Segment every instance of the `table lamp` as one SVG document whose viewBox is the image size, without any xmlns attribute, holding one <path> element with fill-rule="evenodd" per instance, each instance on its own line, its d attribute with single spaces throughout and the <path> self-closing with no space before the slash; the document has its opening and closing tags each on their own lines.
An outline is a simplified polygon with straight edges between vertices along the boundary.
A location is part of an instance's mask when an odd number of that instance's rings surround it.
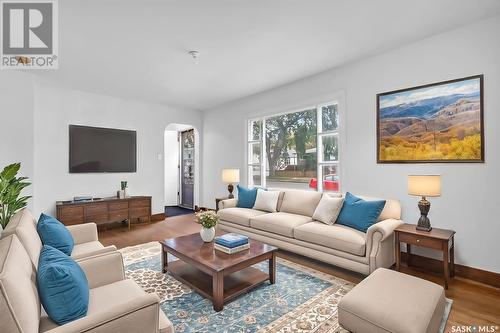
<svg viewBox="0 0 500 333">
<path fill-rule="evenodd" d="M 431 203 L 425 197 L 437 197 L 441 195 L 441 175 L 408 175 L 408 194 L 415 196 L 420 196 L 422 197 L 418 204 L 419 210 L 420 208 L 421 215 L 418 221 L 416 229 L 423 231 L 429 231 L 432 229 L 429 218 L 427 216 L 429 212 Z"/>
<path fill-rule="evenodd" d="M 222 172 L 222 180 L 223 182 L 228 184 L 228 191 L 229 193 L 228 198 L 234 198 L 234 196 L 232 193 L 234 189 L 233 183 L 238 183 L 239 181 L 239 169 L 223 169 Z"/>
</svg>

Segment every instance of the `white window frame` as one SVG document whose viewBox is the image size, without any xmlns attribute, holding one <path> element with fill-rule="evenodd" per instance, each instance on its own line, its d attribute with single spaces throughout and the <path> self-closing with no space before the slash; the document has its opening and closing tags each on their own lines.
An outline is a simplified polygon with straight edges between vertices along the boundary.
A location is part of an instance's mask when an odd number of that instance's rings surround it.
<svg viewBox="0 0 500 333">
<path fill-rule="evenodd" d="M 265 129 L 266 119 L 285 114 L 299 112 L 310 109 L 316 109 L 317 119 L 317 192 L 323 192 L 323 166 L 333 165 L 337 165 L 337 172 L 340 182 L 338 192 L 342 192 L 344 181 L 342 164 L 343 148 L 345 144 L 344 97 L 343 92 L 337 94 L 332 98 L 322 99 L 329 102 L 314 103 L 296 108 L 289 108 L 288 111 L 271 113 L 247 118 L 245 126 L 246 130 L 246 148 L 245 161 L 247 176 L 247 186 L 254 187 L 252 166 L 260 166 L 261 184 L 258 186 L 267 187 L 267 182 L 266 167 L 267 159 L 265 147 L 266 142 Z M 337 130 L 329 131 L 322 131 L 322 107 L 336 104 L 339 118 Z M 323 137 L 332 135 L 337 136 L 338 148 L 338 161 L 323 161 L 323 156 L 322 152 L 323 148 L 322 141 Z M 256 164 L 251 161 L 253 151 L 251 151 L 251 144 L 260 143 L 261 149 L 260 163 Z M 253 133 L 250 127 L 254 121 L 261 121 L 262 123 L 259 140 L 253 140 Z"/>
<path fill-rule="evenodd" d="M 341 144 L 340 134 L 341 128 L 341 122 L 340 107 L 338 101 L 331 101 L 333 102 L 323 103 L 318 105 L 316 109 L 317 113 L 317 192 L 323 192 L 323 167 L 326 166 L 335 165 L 337 168 L 337 174 L 340 180 L 339 191 L 343 181 L 340 177 L 340 162 L 341 158 L 340 154 Z M 322 111 L 323 107 L 329 106 L 331 105 L 335 105 L 339 116 L 338 126 L 336 130 L 323 131 L 322 121 L 323 119 Z M 338 153 L 338 157 L 337 161 L 323 161 L 323 138 L 329 136 L 337 136 Z"/>
<path fill-rule="evenodd" d="M 265 140 L 264 132 L 265 120 L 262 118 L 254 118 L 252 119 L 248 119 L 247 124 L 247 138 L 246 159 L 247 179 L 247 183 L 249 187 L 254 187 L 253 178 L 253 167 L 258 166 L 260 167 L 261 180 L 261 184 L 258 186 L 265 187 L 265 169 L 263 169 L 265 162 L 264 154 Z M 261 154 L 259 163 L 252 163 L 253 150 L 251 149 L 252 145 L 257 143 L 261 146 L 260 150 Z M 253 129 L 251 128 L 252 124 L 257 121 L 261 121 L 260 137 L 259 140 L 253 140 Z M 262 170 L 264 170 L 264 179 L 262 176 Z"/>
</svg>

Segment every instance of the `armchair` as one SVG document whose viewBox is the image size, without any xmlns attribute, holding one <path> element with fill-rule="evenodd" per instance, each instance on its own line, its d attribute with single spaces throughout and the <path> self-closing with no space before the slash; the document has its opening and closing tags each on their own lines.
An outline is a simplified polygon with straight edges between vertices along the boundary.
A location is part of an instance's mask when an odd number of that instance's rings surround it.
<svg viewBox="0 0 500 333">
<path fill-rule="evenodd" d="M 14 215 L 1 235 L 2 239 L 10 235 L 15 234 L 26 250 L 35 268 L 38 268 L 38 259 L 42 244 L 36 229 L 37 225 L 37 221 L 28 209 L 23 209 Z M 76 260 L 94 255 L 116 251 L 115 245 L 105 247 L 98 241 L 97 226 L 95 223 L 86 223 L 78 225 L 67 226 L 74 240 L 74 246 L 72 254 L 72 258 Z"/>
<path fill-rule="evenodd" d="M 89 306 L 87 316 L 69 323 L 60 326 L 53 322 L 41 309 L 37 291 L 36 278 L 36 272 L 33 268 L 30 258 L 15 234 L 0 240 L 0 308 L 4 309 L 0 314 L 0 330 L 8 332 L 46 332 L 55 333 L 86 332 L 99 333 L 110 332 L 173 333 L 173 326 L 160 309 L 158 295 L 145 293 L 133 280 L 125 279 L 122 255 L 118 252 L 105 253 L 79 260 L 78 264 L 82 267 L 88 279 L 90 291 Z"/>
</svg>

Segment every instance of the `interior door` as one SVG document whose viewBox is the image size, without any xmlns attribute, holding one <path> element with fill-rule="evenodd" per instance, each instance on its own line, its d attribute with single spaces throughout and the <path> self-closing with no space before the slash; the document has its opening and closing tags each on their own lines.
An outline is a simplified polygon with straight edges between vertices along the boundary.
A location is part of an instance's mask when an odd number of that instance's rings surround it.
<svg viewBox="0 0 500 333">
<path fill-rule="evenodd" d="M 191 209 L 195 208 L 194 207 L 194 170 L 195 166 L 194 162 L 195 152 L 195 146 L 194 129 L 181 132 L 181 191 L 180 206 Z"/>
</svg>

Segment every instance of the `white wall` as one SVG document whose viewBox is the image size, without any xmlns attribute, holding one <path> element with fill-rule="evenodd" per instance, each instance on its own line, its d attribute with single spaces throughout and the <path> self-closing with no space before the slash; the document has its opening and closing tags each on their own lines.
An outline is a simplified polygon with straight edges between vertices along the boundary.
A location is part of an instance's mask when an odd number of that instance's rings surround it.
<svg viewBox="0 0 500 333">
<path fill-rule="evenodd" d="M 20 174 L 29 177 L 33 182 L 33 166 L 34 162 L 33 139 L 33 81 L 31 76 L 25 73 L 14 71 L 0 71 L 0 170 L 10 163 L 21 162 L 21 167 Z M 23 192 L 27 195 L 33 195 L 34 183 Z M 30 198 L 29 203 L 30 208 L 33 208 L 32 201 Z"/>
<path fill-rule="evenodd" d="M 316 75 L 279 88 L 242 99 L 208 111 L 204 115 L 204 134 L 203 205 L 214 206 L 214 198 L 225 193 L 225 187 L 220 178 L 221 169 L 230 166 L 238 166 L 242 171 L 242 180 L 245 181 L 245 123 L 247 118 L 261 112 L 271 113 L 307 104 L 317 98 L 339 91 L 345 91 L 347 115 L 344 124 L 346 132 L 346 146 L 341 157 L 344 170 L 343 187 L 346 191 L 401 199 L 403 207 L 403 217 L 407 222 L 416 223 L 419 213 L 417 206 L 418 198 L 407 196 L 406 181 L 408 174 L 442 174 L 442 198 L 433 198 L 430 216 L 433 226 L 456 229 L 456 262 L 463 264 L 500 273 L 500 243 L 497 239 L 500 235 L 498 188 L 500 181 L 500 93 L 500 44 L 498 38 L 500 27 L 500 16 L 433 37 L 389 52 Z M 485 143 L 486 164 L 422 164 L 380 165 L 376 163 L 376 93 L 467 76 L 484 73 Z"/>
<path fill-rule="evenodd" d="M 35 178 L 36 182 L 34 208 L 36 214 L 43 212 L 54 213 L 56 200 L 67 200 L 77 196 L 89 195 L 102 197 L 116 195 L 121 180 L 128 180 L 131 195 L 149 195 L 153 197 L 153 214 L 164 212 L 164 162 L 162 158 L 164 151 L 164 134 L 166 126 L 170 123 L 186 123 L 201 128 L 202 120 L 199 111 L 176 109 L 167 106 L 88 93 L 67 89 L 45 81 L 37 80 L 35 84 L 34 103 L 34 144 Z M 68 173 L 68 124 L 74 124 L 137 130 L 137 173 L 72 174 Z"/>
</svg>

